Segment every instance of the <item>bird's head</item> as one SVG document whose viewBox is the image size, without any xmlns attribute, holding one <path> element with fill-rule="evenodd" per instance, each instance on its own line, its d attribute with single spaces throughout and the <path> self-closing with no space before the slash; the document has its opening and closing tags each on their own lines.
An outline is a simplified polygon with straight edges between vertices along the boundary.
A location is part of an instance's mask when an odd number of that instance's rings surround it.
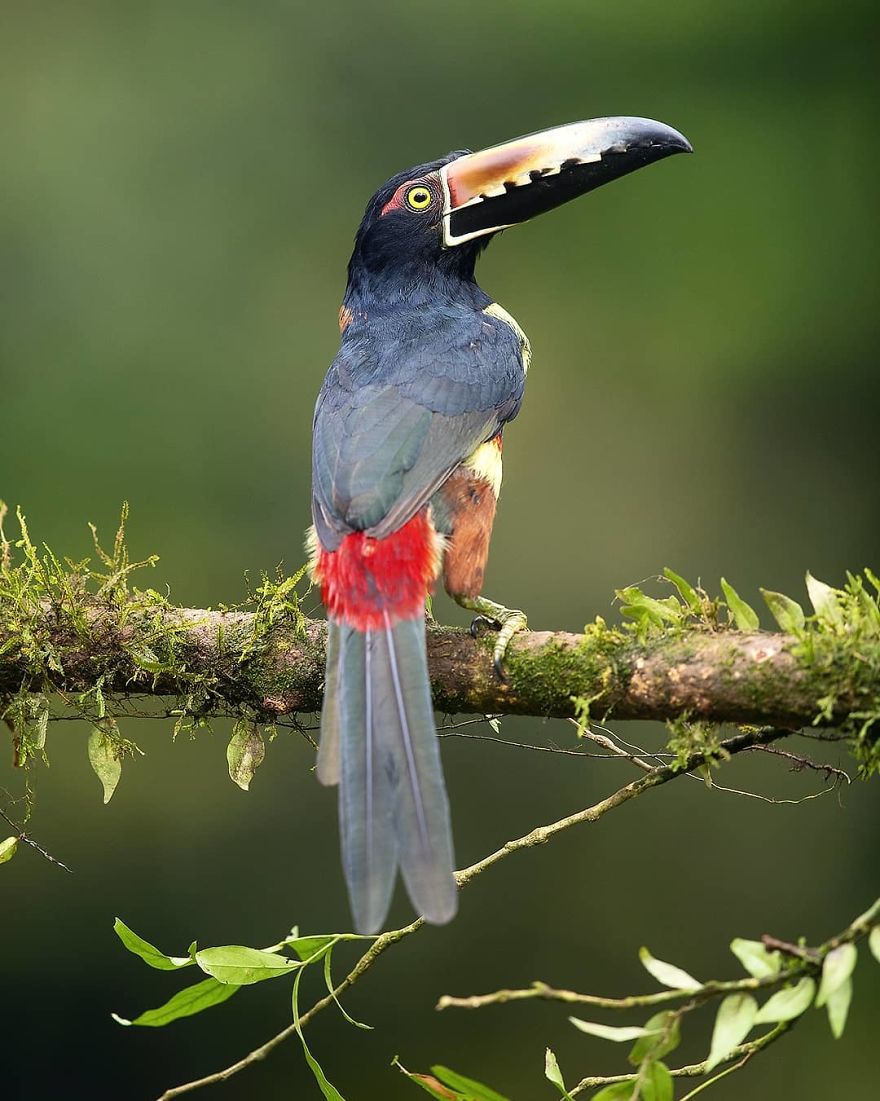
<svg viewBox="0 0 880 1101">
<path fill-rule="evenodd" d="M 434 277 L 472 278 L 476 257 L 494 234 L 562 204 L 601 185 L 670 155 L 692 151 L 689 142 L 677 131 L 661 122 L 635 117 L 610 117 L 578 122 L 532 134 L 477 152 L 459 151 L 391 177 L 370 200 L 358 232 L 349 270 L 351 283 L 393 282 L 403 289 Z"/>
</svg>

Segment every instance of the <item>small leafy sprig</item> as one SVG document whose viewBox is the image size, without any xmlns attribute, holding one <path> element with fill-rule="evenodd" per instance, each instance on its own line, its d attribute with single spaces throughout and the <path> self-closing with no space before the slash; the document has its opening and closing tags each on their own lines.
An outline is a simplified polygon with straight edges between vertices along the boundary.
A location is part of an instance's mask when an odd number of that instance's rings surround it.
<svg viewBox="0 0 880 1101">
<path fill-rule="evenodd" d="M 138 560 L 130 555 L 126 537 L 129 508 L 124 502 L 111 546 L 102 545 L 96 526 L 90 523 L 93 557 L 76 560 L 62 556 L 32 538 L 24 512 L 16 510 L 19 539 L 8 538 L 4 526 L 9 508 L 0 500 L 0 657 L 13 655 L 23 671 L 14 691 L 0 695 L 0 716 L 13 734 L 13 764 L 23 768 L 38 760 L 47 763 L 47 735 L 50 722 L 75 717 L 89 723 L 88 760 L 101 785 L 105 804 L 117 789 L 125 760 L 143 752 L 122 734 L 118 720 L 129 712 L 109 689 L 117 667 L 124 667 L 132 696 L 173 671 L 182 686 L 166 712 L 151 710 L 150 715 L 174 718 L 173 736 L 207 727 L 214 713 L 237 718 L 228 752 L 230 777 L 246 790 L 265 753 L 265 738 L 272 740 L 276 729 L 243 706 L 232 712 L 217 700 L 218 673 L 190 670 L 186 654 L 181 654 L 181 639 L 192 627 L 192 621 L 173 622 L 168 615 L 175 610 L 166 597 L 151 588 L 139 589 L 131 579 L 159 562 L 157 554 Z M 244 604 L 222 610 L 248 612 L 248 627 L 238 653 L 239 666 L 259 655 L 272 630 L 282 624 L 293 636 L 304 630 L 305 618 L 300 605 L 308 590 L 305 565 L 290 577 L 264 574 Z M 51 674 L 61 677 L 94 634 L 115 639 L 118 651 L 87 687 L 76 693 L 54 689 L 62 706 L 53 708 Z M 16 847 L 10 843 L 0 853 L 8 861 Z"/>
<path fill-rule="evenodd" d="M 866 937 L 871 952 L 880 963 L 880 898 L 844 930 L 815 949 L 766 937 L 759 941 L 735 938 L 729 947 L 747 973 L 747 977 L 733 980 L 701 982 L 679 967 L 656 958 L 644 947 L 639 952 L 641 963 L 653 978 L 667 990 L 613 999 L 535 984 L 528 988 L 462 998 L 447 995 L 440 999 L 438 1007 L 480 1008 L 487 1005 L 536 998 L 620 1011 L 678 1003 L 674 1008 L 661 1009 L 640 1026 L 615 1026 L 571 1016 L 568 1021 L 583 1033 L 620 1044 L 635 1041 L 627 1059 L 634 1070 L 615 1075 L 585 1077 L 568 1089 L 555 1055 L 549 1048 L 545 1054 L 545 1076 L 567 1101 L 589 1089 L 598 1089 L 590 1101 L 674 1101 L 676 1079 L 701 1078 L 706 1079 L 678 1100 L 686 1101 L 736 1070 L 787 1032 L 812 1005 L 826 1010 L 832 1035 L 837 1039 L 843 1034 L 853 994 L 852 976 L 859 956 L 856 942 Z M 718 1002 L 709 1053 L 702 1062 L 670 1069 L 664 1060 L 679 1046 L 684 1018 L 695 1010 Z M 435 1077 L 405 1073 L 424 1089 L 447 1101 L 507 1101 L 484 1086 L 484 1093 L 462 1090 L 440 1073 L 445 1068 L 432 1068 Z M 763 1025 L 771 1027 L 750 1041 L 749 1033 Z M 771 995 L 761 1005 L 758 998 L 767 992 Z"/>
<path fill-rule="evenodd" d="M 182 1018 L 192 1016 L 227 1001 L 243 987 L 293 975 L 292 1000 L 293 1028 L 300 1040 L 305 1059 L 324 1097 L 332 1101 L 344 1100 L 329 1080 L 305 1041 L 301 1025 L 303 1018 L 299 1008 L 299 991 L 302 975 L 308 967 L 321 963 L 327 993 L 347 1021 L 356 1027 L 367 1029 L 372 1027 L 351 1017 L 340 1003 L 332 975 L 332 956 L 334 948 L 343 941 L 360 941 L 377 939 L 352 933 L 321 934 L 302 936 L 296 927 L 283 939 L 267 948 L 257 949 L 242 945 L 229 945 L 200 949 L 194 941 L 183 956 L 172 956 L 164 953 L 132 930 L 118 917 L 113 929 L 126 949 L 156 970 L 175 971 L 195 967 L 208 977 L 178 991 L 159 1007 L 146 1010 L 131 1020 L 112 1013 L 114 1021 L 124 1026 L 162 1027 Z"/>
</svg>

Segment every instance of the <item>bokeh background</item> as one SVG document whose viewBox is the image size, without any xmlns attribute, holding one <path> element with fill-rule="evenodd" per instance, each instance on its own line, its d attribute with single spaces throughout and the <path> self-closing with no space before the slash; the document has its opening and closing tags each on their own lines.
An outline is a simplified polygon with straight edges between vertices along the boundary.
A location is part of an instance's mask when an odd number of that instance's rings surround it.
<svg viewBox="0 0 880 1101">
<path fill-rule="evenodd" d="M 618 182 L 496 241 L 481 263 L 481 282 L 529 332 L 535 354 L 524 410 L 505 440 L 505 480 L 486 592 L 529 611 L 533 626 L 577 629 L 598 613 L 613 617 L 612 590 L 670 566 L 714 586 L 722 573 L 751 599 L 760 585 L 800 594 L 806 568 L 830 582 L 878 558 L 880 503 L 877 454 L 876 5 L 808 0 L 478 2 L 216 0 L 3 4 L 0 76 L 0 496 L 26 508 L 34 535 L 76 558 L 89 553 L 88 519 L 111 533 L 122 499 L 130 500 L 132 552 L 162 555 L 147 583 L 192 606 L 242 599 L 246 572 L 298 567 L 307 515 L 312 400 L 337 344 L 336 316 L 351 239 L 368 196 L 392 172 L 461 146 L 476 147 L 564 121 L 610 113 L 654 115 L 683 129 L 698 150 Z M 296 922 L 310 932 L 348 924 L 338 857 L 334 795 L 313 781 L 309 748 L 293 733 L 278 737 L 247 795 L 226 777 L 227 725 L 172 746 L 165 724 L 126 723 L 147 755 L 127 767 L 111 805 L 102 807 L 81 724 L 50 729 L 50 767 L 37 769 L 34 836 L 76 870 L 71 877 L 25 850 L 1 871 L 2 1098 L 143 1098 L 237 1058 L 288 1021 L 288 990 L 268 983 L 167 1031 L 121 1029 L 109 1019 L 162 1003 L 177 984 L 124 952 L 111 931 L 114 914 L 172 953 L 191 942 L 269 944 Z M 520 1100 L 555 1096 L 541 1074 L 548 1042 L 570 1080 L 619 1068 L 619 1049 L 573 1032 L 563 1008 L 538 1003 L 436 1015 L 436 997 L 543 980 L 616 995 L 651 988 L 635 957 L 640 944 L 706 978 L 737 974 L 728 940 L 764 932 L 821 939 L 847 922 L 877 895 L 878 781 L 816 802 L 777 806 L 682 782 L 492 870 L 466 891 L 458 920 L 393 950 L 347 1001 L 376 1031 L 360 1033 L 329 1012 L 315 1022 L 310 1042 L 341 1091 L 357 1101 L 417 1094 L 388 1064 L 395 1052 L 415 1070 L 442 1061 Z M 627 766 L 450 739 L 443 744 L 461 862 L 470 862 L 512 836 L 584 806 L 625 781 Z M 863 954 L 848 1031 L 833 1043 L 822 1013 L 811 1012 L 786 1042 L 716 1088 L 717 1099 L 871 1095 L 876 1085 L 880 970 Z M 317 1097 L 298 1048 L 293 1043 L 215 1092 L 222 1099 Z M 729 769 L 727 783 L 791 798 L 816 787 L 764 757 Z M 503 723 L 504 735 L 539 745 L 573 743 L 571 727 L 524 720 Z M 658 747 L 663 729 L 618 726 L 619 734 Z M 705 1055 L 709 1021 L 680 1052 L 688 1061 Z M 5 753 L 0 785 L 22 792 Z M 459 623 L 463 616 L 440 599 L 437 614 Z M 391 917 L 409 920 L 401 896 Z"/>
</svg>

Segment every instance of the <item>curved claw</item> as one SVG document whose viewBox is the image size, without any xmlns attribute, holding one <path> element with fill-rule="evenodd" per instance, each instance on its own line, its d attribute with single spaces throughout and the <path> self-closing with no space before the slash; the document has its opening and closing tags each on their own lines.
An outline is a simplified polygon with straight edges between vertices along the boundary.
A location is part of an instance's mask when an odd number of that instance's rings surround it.
<svg viewBox="0 0 880 1101">
<path fill-rule="evenodd" d="M 479 614 L 471 621 L 469 632 L 472 638 L 476 639 L 479 635 L 479 628 L 483 625 L 490 628 L 500 630 L 502 626 L 500 622 L 484 614 Z"/>
<path fill-rule="evenodd" d="M 499 617 L 500 630 L 493 652 L 493 662 L 496 674 L 503 683 L 509 683 L 509 677 L 503 665 L 505 654 L 514 635 L 527 629 L 527 618 L 524 612 L 517 609 L 505 609 L 503 616 Z"/>
<path fill-rule="evenodd" d="M 503 683 L 508 684 L 510 680 L 503 663 L 503 659 L 493 654 L 493 665 L 495 674 L 499 681 Z"/>
</svg>

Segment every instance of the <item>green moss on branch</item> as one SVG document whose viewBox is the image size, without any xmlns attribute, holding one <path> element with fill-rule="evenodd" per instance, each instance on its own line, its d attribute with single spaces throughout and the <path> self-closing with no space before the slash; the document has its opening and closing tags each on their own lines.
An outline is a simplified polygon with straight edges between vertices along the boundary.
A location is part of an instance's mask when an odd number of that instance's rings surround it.
<svg viewBox="0 0 880 1101">
<path fill-rule="evenodd" d="M 774 593 L 763 594 L 780 631 L 756 631 L 757 614 L 724 582 L 725 599 L 713 598 L 667 570 L 673 594 L 654 598 L 633 587 L 619 591 L 625 624 L 610 627 L 599 618 L 582 633 L 530 632 L 515 638 L 508 653 L 508 681 L 500 682 L 493 671 L 491 634 L 474 639 L 465 630 L 433 626 L 427 631 L 434 702 L 442 712 L 501 713 L 559 717 L 592 714 L 626 719 L 689 720 L 798 727 L 809 724 L 840 727 L 851 736 L 865 773 L 879 766 L 875 725 L 880 715 L 880 612 L 877 580 L 869 570 L 837 590 L 807 578 L 815 613 L 808 617 L 793 600 Z M 50 694 L 59 692 L 93 722 L 105 718 L 109 699 L 147 695 L 169 699 L 179 729 L 221 714 L 264 721 L 321 708 L 325 626 L 304 616 L 301 605 L 308 583 L 303 574 L 264 580 L 243 606 L 203 610 L 178 608 L 154 590 L 134 587 L 131 574 L 153 567 L 155 558 L 131 562 L 124 542 L 125 511 L 111 550 L 104 550 L 95 537 L 95 562 L 63 559 L 34 543 L 20 515 L 20 536 L 14 544 L 0 532 L 0 713 L 14 726 L 20 756 L 41 751 Z"/>
</svg>

